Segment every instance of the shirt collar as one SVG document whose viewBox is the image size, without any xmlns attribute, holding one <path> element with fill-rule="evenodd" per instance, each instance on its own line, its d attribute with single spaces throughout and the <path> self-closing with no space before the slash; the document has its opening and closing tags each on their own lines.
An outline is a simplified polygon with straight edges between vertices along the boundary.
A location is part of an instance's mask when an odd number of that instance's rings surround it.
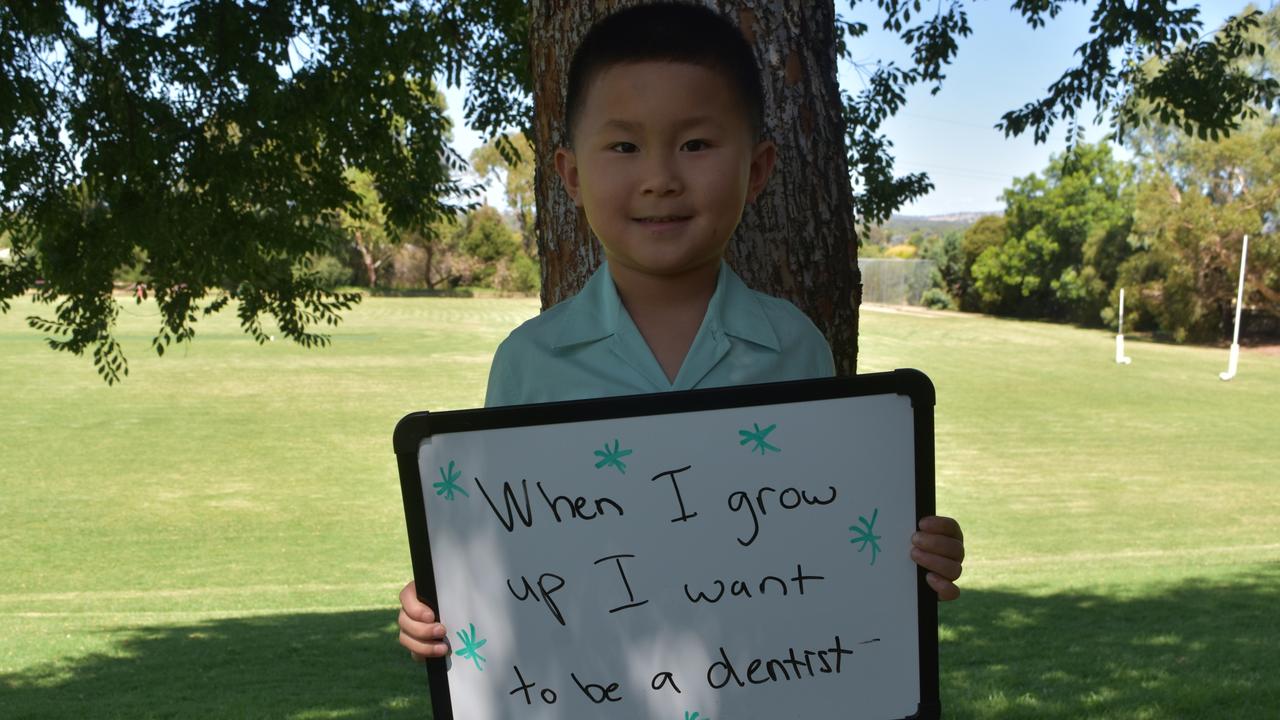
<svg viewBox="0 0 1280 720">
<path fill-rule="evenodd" d="M 757 294 L 751 290 L 727 264 L 722 261 L 716 289 L 708 306 L 708 319 L 713 322 L 719 322 L 724 333 L 777 351 L 781 349 L 779 340 Z"/>
<path fill-rule="evenodd" d="M 777 336 L 756 294 L 722 261 L 720 266 L 716 289 L 709 303 L 703 325 L 715 334 L 724 333 L 777 351 L 781 349 Z M 624 310 L 606 262 L 601 264 L 578 294 L 568 300 L 553 347 L 557 349 L 573 345 L 599 340 L 616 334 L 620 313 Z"/>
<path fill-rule="evenodd" d="M 611 336 L 616 332 L 618 315 L 622 308 L 620 299 L 605 262 L 600 265 L 580 291 L 570 299 L 564 301 L 567 305 L 560 318 L 560 327 L 552 347 L 556 349 L 598 340 Z"/>
</svg>

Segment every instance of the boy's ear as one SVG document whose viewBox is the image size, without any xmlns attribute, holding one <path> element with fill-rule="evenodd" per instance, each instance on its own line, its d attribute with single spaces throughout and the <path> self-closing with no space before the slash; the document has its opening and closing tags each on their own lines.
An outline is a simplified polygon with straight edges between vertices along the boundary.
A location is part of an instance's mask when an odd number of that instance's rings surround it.
<svg viewBox="0 0 1280 720">
<path fill-rule="evenodd" d="M 554 157 L 556 170 L 561 178 L 566 191 L 577 207 L 582 207 L 580 196 L 579 179 L 576 155 L 572 149 L 564 147 L 557 147 Z"/>
<path fill-rule="evenodd" d="M 753 203 L 765 187 L 774 167 L 776 160 L 776 146 L 772 140 L 763 140 L 756 145 L 751 161 L 748 190 L 746 200 L 747 204 Z"/>
</svg>

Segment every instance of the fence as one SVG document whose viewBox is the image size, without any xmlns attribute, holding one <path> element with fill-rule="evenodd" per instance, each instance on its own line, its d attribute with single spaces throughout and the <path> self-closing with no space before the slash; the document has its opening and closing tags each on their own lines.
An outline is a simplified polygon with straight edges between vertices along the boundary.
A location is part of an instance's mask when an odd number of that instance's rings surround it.
<svg viewBox="0 0 1280 720">
<path fill-rule="evenodd" d="M 931 278 L 935 265 L 931 260 L 910 260 L 867 258 L 861 258 L 857 260 L 862 279 L 864 302 L 901 305 L 919 305 L 923 293 L 932 286 Z"/>
</svg>

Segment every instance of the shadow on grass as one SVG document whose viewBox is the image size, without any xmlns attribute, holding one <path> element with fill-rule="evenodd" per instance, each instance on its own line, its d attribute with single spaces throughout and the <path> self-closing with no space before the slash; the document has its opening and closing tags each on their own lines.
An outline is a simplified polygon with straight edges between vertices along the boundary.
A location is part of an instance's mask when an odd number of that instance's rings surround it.
<svg viewBox="0 0 1280 720">
<path fill-rule="evenodd" d="M 1263 567 L 1260 572 L 1223 581 L 1188 581 L 1166 587 L 1159 593 L 1123 599 L 1110 595 L 1076 593 L 1033 596 L 1001 591 L 967 591 L 960 601 L 940 608 L 944 642 L 941 648 L 943 714 L 949 718 L 1230 718 L 1280 717 L 1280 567 Z"/>
<path fill-rule="evenodd" d="M 116 641 L 111 655 L 95 654 L 18 674 L 0 675 L 0 716 L 7 718 L 147 718 L 159 717 L 314 718 L 430 718 L 425 670 L 411 662 L 396 642 L 392 610 L 268 616 L 217 620 L 189 624 L 111 630 Z"/>
<path fill-rule="evenodd" d="M 945 718 L 1210 718 L 1273 717 L 1280 706 L 1280 567 L 1266 567 L 1260 572 L 1223 581 L 1190 581 L 1132 599 L 1085 593 L 1031 595 L 995 590 L 968 591 L 959 602 L 943 605 L 942 692 Z M 430 718 L 424 670 L 408 661 L 395 641 L 393 614 L 389 610 L 257 617 L 112 631 L 119 639 L 111 655 L 92 655 L 0 678 L 0 715 L 6 718 L 155 717 Z"/>
</svg>

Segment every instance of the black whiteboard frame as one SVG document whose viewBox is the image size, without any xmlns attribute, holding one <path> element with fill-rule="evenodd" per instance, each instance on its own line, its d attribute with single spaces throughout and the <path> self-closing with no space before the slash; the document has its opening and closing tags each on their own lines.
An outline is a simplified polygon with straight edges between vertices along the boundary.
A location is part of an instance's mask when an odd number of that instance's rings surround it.
<svg viewBox="0 0 1280 720">
<path fill-rule="evenodd" d="M 469 410 L 412 413 L 399 420 L 393 435 L 409 541 L 411 560 L 419 600 L 434 608 L 439 607 L 418 460 L 421 441 L 434 434 L 577 422 L 888 394 L 909 396 L 913 410 L 916 518 L 935 514 L 935 470 L 933 410 L 936 402 L 934 386 L 924 373 L 909 368 L 892 371 L 848 377 L 796 381 Z M 901 720 L 935 720 L 941 716 L 939 689 L 937 596 L 925 581 L 925 571 L 917 566 L 917 595 L 921 701 L 916 713 Z M 426 661 L 433 717 L 437 720 L 454 720 L 445 658 L 433 658 Z"/>
</svg>

